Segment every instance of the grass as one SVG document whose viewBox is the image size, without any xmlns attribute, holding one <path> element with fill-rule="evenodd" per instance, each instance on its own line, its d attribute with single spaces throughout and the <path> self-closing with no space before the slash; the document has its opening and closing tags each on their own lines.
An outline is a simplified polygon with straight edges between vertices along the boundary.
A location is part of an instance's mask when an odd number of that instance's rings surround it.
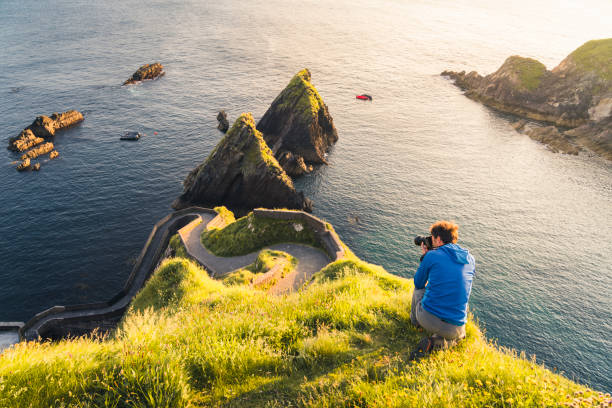
<svg viewBox="0 0 612 408">
<path fill-rule="evenodd" d="M 171 237 L 170 242 L 169 240 L 169 245 L 172 249 L 175 257 L 185 258 L 189 258 L 189 256 L 185 247 L 178 233 Z"/>
<path fill-rule="evenodd" d="M 285 103 L 285 105 L 280 105 L 280 109 L 294 109 L 301 113 L 300 117 L 305 120 L 309 121 L 318 114 L 323 105 L 323 101 L 320 95 L 316 89 L 311 83 L 311 76 L 308 69 L 301 69 L 292 79 L 279 96 Z"/>
<path fill-rule="evenodd" d="M 541 82 L 542 77 L 546 72 L 546 68 L 544 64 L 534 59 L 517 56 L 512 56 L 507 59 L 504 65 L 510 68 L 517 76 L 522 86 L 531 91 L 537 89 Z"/>
<path fill-rule="evenodd" d="M 224 285 L 245 285 L 252 284 L 258 274 L 262 274 L 267 272 L 280 262 L 284 265 L 277 275 L 272 280 L 268 281 L 262 286 L 258 286 L 259 289 L 267 289 L 275 284 L 278 278 L 283 278 L 293 270 L 297 266 L 298 260 L 294 257 L 287 253 L 280 251 L 265 249 L 260 252 L 255 262 L 247 267 L 236 270 L 224 276 L 223 281 Z"/>
<path fill-rule="evenodd" d="M 226 225 L 230 224 L 234 222 L 235 222 L 235 217 L 233 212 L 228 209 L 224 206 L 219 206 L 214 208 L 218 215 L 222 218 Z"/>
<path fill-rule="evenodd" d="M 580 71 L 587 71 L 594 72 L 606 81 L 612 81 L 612 38 L 607 39 L 593 40 L 587 42 L 570 54 L 570 56 Z"/>
<path fill-rule="evenodd" d="M 269 218 L 255 217 L 252 212 L 228 225 L 224 228 L 203 232 L 201 239 L 203 245 L 214 254 L 218 256 L 237 256 L 253 252 L 266 246 L 284 242 L 302 243 L 316 247 L 321 247 L 313 231 L 303 221 L 283 220 L 277 220 Z"/>
<path fill-rule="evenodd" d="M 485 339 L 471 318 L 467 327 L 467 338 L 454 349 L 437 352 L 418 362 L 409 361 L 407 356 L 423 334 L 412 326 L 409 319 L 412 282 L 390 274 L 379 267 L 354 259 L 332 263 L 317 274 L 307 289 L 285 296 L 274 296 L 243 286 L 226 286 L 208 277 L 206 272 L 187 259 L 171 259 L 164 262 L 138 297 L 115 334 L 109 338 L 86 337 L 51 343 L 20 343 L 0 355 L 0 406 L 23 407 L 352 407 L 475 407 L 562 406 L 565 402 L 578 406 L 596 406 L 610 398 L 571 381 L 510 350 L 499 348 Z"/>
</svg>

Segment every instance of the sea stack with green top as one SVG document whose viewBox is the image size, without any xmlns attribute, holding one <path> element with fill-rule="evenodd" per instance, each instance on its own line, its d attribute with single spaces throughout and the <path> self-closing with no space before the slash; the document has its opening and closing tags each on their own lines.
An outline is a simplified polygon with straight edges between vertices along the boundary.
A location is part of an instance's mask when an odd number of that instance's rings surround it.
<svg viewBox="0 0 612 408">
<path fill-rule="evenodd" d="M 301 193 L 296 191 L 291 180 L 276 160 L 261 134 L 256 128 L 254 120 L 250 113 L 243 113 L 205 161 L 191 171 L 184 182 L 184 192 L 173 204 L 173 208 L 180 209 L 195 205 L 209 207 L 224 205 L 239 213 L 258 207 L 273 208 L 285 208 L 312 211 L 312 202 Z"/>
<path fill-rule="evenodd" d="M 265 140 L 284 169 L 292 176 L 298 176 L 311 170 L 313 164 L 326 164 L 325 154 L 338 139 L 338 135 L 331 116 L 326 105 L 318 92 L 311 82 L 311 75 L 309 69 L 303 69 L 295 75 L 283 91 L 278 95 L 257 125 L 257 129 L 263 133 Z"/>
</svg>

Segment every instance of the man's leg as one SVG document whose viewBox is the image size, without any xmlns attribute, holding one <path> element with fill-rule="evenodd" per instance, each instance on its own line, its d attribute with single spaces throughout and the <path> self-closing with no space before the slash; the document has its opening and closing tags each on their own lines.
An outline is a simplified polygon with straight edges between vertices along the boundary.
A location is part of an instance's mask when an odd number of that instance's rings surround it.
<svg viewBox="0 0 612 408">
<path fill-rule="evenodd" d="M 425 289 L 418 289 L 414 288 L 411 306 L 411 313 L 410 315 L 412 324 L 417 327 L 421 327 L 417 318 L 416 310 L 421 306 L 421 301 L 425 293 Z"/>
<path fill-rule="evenodd" d="M 443 321 L 436 316 L 423 309 L 419 303 L 419 307 L 414 310 L 416 319 L 420 325 L 422 327 L 426 330 L 435 334 L 447 340 L 458 340 L 465 337 L 465 325 L 461 326 L 457 326 Z"/>
</svg>

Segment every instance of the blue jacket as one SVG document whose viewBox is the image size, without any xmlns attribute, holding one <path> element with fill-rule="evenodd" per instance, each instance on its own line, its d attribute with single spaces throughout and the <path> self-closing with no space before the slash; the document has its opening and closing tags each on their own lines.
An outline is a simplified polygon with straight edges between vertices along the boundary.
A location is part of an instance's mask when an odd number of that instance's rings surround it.
<svg viewBox="0 0 612 408">
<path fill-rule="evenodd" d="M 455 244 L 447 244 L 426 253 L 414 277 L 415 289 L 425 288 L 425 293 L 421 303 L 423 308 L 430 313 L 449 323 L 460 326 L 466 323 L 467 317 L 467 306 L 471 290 L 472 282 L 475 272 L 475 261 L 473 257 L 468 251 Z"/>
</svg>

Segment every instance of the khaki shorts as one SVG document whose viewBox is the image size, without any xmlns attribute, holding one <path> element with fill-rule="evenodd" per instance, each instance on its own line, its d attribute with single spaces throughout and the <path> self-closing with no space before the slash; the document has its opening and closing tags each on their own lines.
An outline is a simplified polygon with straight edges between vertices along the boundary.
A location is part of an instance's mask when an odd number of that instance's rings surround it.
<svg viewBox="0 0 612 408">
<path fill-rule="evenodd" d="M 428 331 L 438 335 L 448 340 L 465 338 L 465 325 L 457 326 L 451 323 L 447 323 L 436 316 L 423 309 L 421 302 L 425 292 L 425 289 L 415 289 L 412 297 L 411 320 L 414 325 L 418 327 L 421 327 Z"/>
</svg>

